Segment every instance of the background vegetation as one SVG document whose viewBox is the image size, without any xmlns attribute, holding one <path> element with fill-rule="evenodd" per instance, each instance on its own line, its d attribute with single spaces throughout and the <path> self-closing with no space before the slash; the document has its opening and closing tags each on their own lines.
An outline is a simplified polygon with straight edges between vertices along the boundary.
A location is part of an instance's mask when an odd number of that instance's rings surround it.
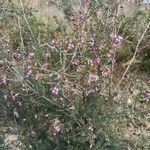
<svg viewBox="0 0 150 150">
<path fill-rule="evenodd" d="M 0 136 L 1 149 L 9 149 L 58 150 L 85 150 L 89 149 L 98 150 L 124 150 L 128 149 L 143 150 L 149 150 L 150 146 L 149 138 L 150 136 L 150 89 L 149 70 L 150 66 L 149 33 L 149 23 L 150 14 L 147 10 L 147 6 L 140 6 L 139 3 L 124 3 L 123 1 L 97 0 L 73 1 L 69 0 L 53 1 L 25 1 L 19 0 L 15 1 L 11 0 L 0 3 L 0 70 L 0 114 L 1 119 L 0 124 Z"/>
</svg>

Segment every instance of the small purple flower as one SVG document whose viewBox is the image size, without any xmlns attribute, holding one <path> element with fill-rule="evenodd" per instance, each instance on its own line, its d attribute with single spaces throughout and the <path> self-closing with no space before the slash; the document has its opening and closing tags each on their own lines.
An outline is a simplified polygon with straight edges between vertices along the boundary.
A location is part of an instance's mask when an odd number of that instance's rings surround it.
<svg viewBox="0 0 150 150">
<path fill-rule="evenodd" d="M 19 60 L 21 56 L 21 54 L 17 53 L 13 53 L 13 57 L 15 60 Z"/>
<path fill-rule="evenodd" d="M 88 78 L 88 83 L 94 82 L 98 80 L 98 78 L 99 78 L 97 74 L 93 73 L 89 73 Z"/>
<path fill-rule="evenodd" d="M 110 35 L 111 38 L 114 39 L 118 36 L 113 32 L 111 32 Z"/>
<path fill-rule="evenodd" d="M 49 53 L 45 53 L 45 59 L 48 60 L 50 58 L 50 54 Z"/>
<path fill-rule="evenodd" d="M 92 66 L 94 66 L 94 63 L 92 59 L 88 59 L 87 61 L 87 65 Z"/>
<path fill-rule="evenodd" d="M 7 83 L 7 78 L 5 76 L 2 81 L 5 86 Z"/>
<path fill-rule="evenodd" d="M 0 66 L 1 68 L 4 64 L 4 61 L 2 60 L 0 60 Z"/>
<path fill-rule="evenodd" d="M 150 100 L 150 91 L 146 93 L 146 97 Z"/>
<path fill-rule="evenodd" d="M 80 62 L 78 58 L 74 58 L 71 63 L 74 65 L 79 65 L 79 61 Z"/>
<path fill-rule="evenodd" d="M 109 76 L 111 74 L 111 70 L 108 68 L 106 68 L 102 70 L 102 76 L 105 77 Z"/>
<path fill-rule="evenodd" d="M 107 45 L 103 42 L 105 41 L 102 41 L 99 46 L 99 49 L 104 49 L 106 46 Z"/>
<path fill-rule="evenodd" d="M 112 48 L 116 48 L 118 45 L 115 43 L 113 43 L 112 46 Z"/>
<path fill-rule="evenodd" d="M 28 71 L 32 69 L 32 66 L 28 66 L 27 69 Z"/>
<path fill-rule="evenodd" d="M 4 75 L 0 81 L 0 84 L 2 84 L 6 85 L 7 83 L 7 77 L 5 76 Z"/>
<path fill-rule="evenodd" d="M 35 58 L 35 54 L 32 52 L 28 54 L 28 59 L 32 60 L 33 59 Z"/>
<path fill-rule="evenodd" d="M 110 32 L 110 36 L 113 42 L 114 42 L 113 45 L 114 47 L 114 43 L 115 44 L 121 44 L 123 40 L 123 37 L 114 33 L 113 31 L 111 34 Z M 115 45 L 115 46 L 116 46 L 117 45 Z"/>
<path fill-rule="evenodd" d="M 31 76 L 33 72 L 33 70 L 31 68 L 29 71 L 28 69 L 27 76 L 27 77 Z"/>
<path fill-rule="evenodd" d="M 27 66 L 27 77 L 31 76 L 33 72 L 32 67 L 33 66 Z"/>
<path fill-rule="evenodd" d="M 48 69 L 48 63 L 44 64 L 43 64 L 41 68 L 43 71 L 47 71 Z"/>
<path fill-rule="evenodd" d="M 122 43 L 123 39 L 123 37 L 121 36 L 117 36 L 115 40 L 115 43 L 119 44 Z"/>
<path fill-rule="evenodd" d="M 71 50 L 75 47 L 73 43 L 69 43 L 67 49 L 67 51 L 70 51 Z"/>
<path fill-rule="evenodd" d="M 117 61 L 113 58 L 110 58 L 109 61 L 111 61 L 112 64 L 115 64 L 116 62 Z"/>
<path fill-rule="evenodd" d="M 100 64 L 100 58 L 95 58 L 94 60 L 90 59 L 87 60 L 87 65 L 88 65 L 92 67 L 92 66 Z"/>
<path fill-rule="evenodd" d="M 60 89 L 56 87 L 55 87 L 51 88 L 51 90 L 52 94 L 57 95 L 59 94 Z"/>
<path fill-rule="evenodd" d="M 100 58 L 96 58 L 95 60 L 94 58 L 94 63 L 95 65 L 99 65 L 100 63 Z"/>
<path fill-rule="evenodd" d="M 74 15 L 73 17 L 72 15 L 69 19 L 71 20 L 69 21 L 74 21 L 75 19 Z"/>
</svg>

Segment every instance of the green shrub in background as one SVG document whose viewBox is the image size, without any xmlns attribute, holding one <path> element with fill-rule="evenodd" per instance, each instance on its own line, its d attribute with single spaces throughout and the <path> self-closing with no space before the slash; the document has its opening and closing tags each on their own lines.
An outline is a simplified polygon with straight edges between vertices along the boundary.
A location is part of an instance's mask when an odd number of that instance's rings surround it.
<svg viewBox="0 0 150 150">
<path fill-rule="evenodd" d="M 149 109 L 148 105 L 144 106 L 144 112 L 141 105 L 149 100 L 149 87 L 142 83 L 134 84 L 130 78 L 124 81 L 125 86 L 136 86 L 136 89 L 126 90 L 126 87 L 123 91 L 116 89 L 116 85 L 113 81 L 114 66 L 116 65 L 116 61 L 121 61 L 125 59 L 131 59 L 138 41 L 144 29 L 141 28 L 141 24 L 135 24 L 140 21 L 133 18 L 126 18 L 123 16 L 116 17 L 117 10 L 116 1 L 86 1 L 82 4 L 85 9 L 81 9 L 70 12 L 71 8 L 70 1 L 62 1 L 64 12 L 68 21 L 64 24 L 60 18 L 54 15 L 53 21 L 45 21 L 36 16 L 36 12 L 32 9 L 12 3 L 3 6 L 5 10 L 1 16 L 1 20 L 4 30 L 1 31 L 2 39 L 1 41 L 0 64 L 1 69 L 0 74 L 0 99 L 1 103 L 0 107 L 3 126 L 12 126 L 17 129 L 18 141 L 22 141 L 20 145 L 21 149 L 45 150 L 50 149 L 66 149 L 71 150 L 82 149 L 80 150 L 92 149 L 96 150 L 103 149 L 132 149 L 136 148 L 145 149 L 149 149 L 149 144 L 146 135 L 138 132 L 142 120 L 146 125 L 145 120 L 148 121 L 143 115 L 147 115 Z M 137 136 L 130 136 L 130 132 Z M 146 16 L 144 24 L 148 23 L 147 22 Z M 99 16 L 99 10 L 103 11 Z M 121 20 L 126 20 L 122 24 Z M 67 32 L 68 27 L 70 32 Z"/>
</svg>

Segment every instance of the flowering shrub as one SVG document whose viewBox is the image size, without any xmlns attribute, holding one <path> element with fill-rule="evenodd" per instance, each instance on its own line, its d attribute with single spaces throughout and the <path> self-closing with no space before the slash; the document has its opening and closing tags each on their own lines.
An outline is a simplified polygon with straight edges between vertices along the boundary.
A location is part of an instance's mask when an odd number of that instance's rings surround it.
<svg viewBox="0 0 150 150">
<path fill-rule="evenodd" d="M 99 18 L 98 12 L 95 8 L 100 6 L 95 2 L 85 1 L 84 3 L 86 10 L 77 10 L 68 17 L 68 23 L 72 29 L 72 33 L 67 34 L 65 28 L 60 25 L 60 31 L 52 31 L 45 25 L 42 26 L 44 30 L 40 31 L 38 30 L 41 25 L 28 11 L 26 7 L 20 10 L 16 5 L 13 13 L 9 12 L 5 12 L 6 20 L 2 21 L 7 24 L 7 19 L 11 19 L 8 38 L 10 39 L 8 43 L 2 39 L 2 51 L 0 57 L 0 89 L 1 111 L 5 119 L 14 123 L 18 127 L 18 131 L 22 142 L 26 149 L 115 149 L 125 149 L 133 146 L 125 143 L 122 134 L 124 131 L 120 126 L 126 125 L 129 119 L 125 116 L 131 115 L 130 105 L 133 101 L 129 95 L 128 90 L 124 90 L 118 89 L 114 77 L 116 63 L 116 53 L 126 41 L 127 36 L 120 32 L 116 26 L 118 23 L 116 18 L 116 24 L 110 23 L 114 19 Z M 139 95 L 143 101 L 149 102 L 149 88 L 143 89 L 140 91 L 132 95 L 132 99 L 136 99 Z M 124 84 L 128 86 L 125 80 Z"/>
</svg>

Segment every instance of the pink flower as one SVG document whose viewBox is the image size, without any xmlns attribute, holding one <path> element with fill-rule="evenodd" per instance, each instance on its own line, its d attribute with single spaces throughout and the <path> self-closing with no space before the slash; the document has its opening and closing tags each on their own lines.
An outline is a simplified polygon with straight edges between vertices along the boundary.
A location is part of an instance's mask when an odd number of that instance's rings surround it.
<svg viewBox="0 0 150 150">
<path fill-rule="evenodd" d="M 70 43 L 69 42 L 67 49 L 67 51 L 69 51 L 73 49 L 75 47 L 74 44 Z"/>
<path fill-rule="evenodd" d="M 94 82 L 98 80 L 98 78 L 99 78 L 97 74 L 93 73 L 89 73 L 88 78 L 88 83 Z"/>
<path fill-rule="evenodd" d="M 27 77 L 31 76 L 33 72 L 32 67 L 33 66 L 28 66 L 27 69 Z"/>
<path fill-rule="evenodd" d="M 45 59 L 48 60 L 50 58 L 50 54 L 49 53 L 45 53 Z"/>
<path fill-rule="evenodd" d="M 4 75 L 0 81 L 0 84 L 2 84 L 6 85 L 7 83 L 7 77 Z"/>
<path fill-rule="evenodd" d="M 114 33 L 113 31 L 111 34 L 110 32 L 110 36 L 112 40 L 115 44 L 119 44 L 122 43 L 123 39 L 123 37 Z"/>
<path fill-rule="evenodd" d="M 100 64 L 100 58 L 95 58 L 94 60 L 90 59 L 87 60 L 87 65 L 88 65 L 92 67 L 92 66 Z"/>
<path fill-rule="evenodd" d="M 102 76 L 105 77 L 109 76 L 111 74 L 111 70 L 108 68 L 106 68 L 102 70 Z"/>
<path fill-rule="evenodd" d="M 148 92 L 147 91 L 146 96 L 150 101 L 150 92 Z"/>
<path fill-rule="evenodd" d="M 94 64 L 96 65 L 100 64 L 100 58 L 96 58 L 95 60 L 94 58 Z"/>
<path fill-rule="evenodd" d="M 48 63 L 44 64 L 43 64 L 41 68 L 43 71 L 47 71 L 48 69 Z"/>
<path fill-rule="evenodd" d="M 118 36 L 113 32 L 111 32 L 110 35 L 111 38 L 114 39 Z"/>
<path fill-rule="evenodd" d="M 35 58 L 35 54 L 32 52 L 28 54 L 28 59 L 32 60 L 33 59 Z"/>
<path fill-rule="evenodd" d="M 105 42 L 103 41 L 102 41 L 99 46 L 99 49 L 104 49 L 106 46 Z"/>
<path fill-rule="evenodd" d="M 0 60 L 0 66 L 1 68 L 4 64 L 4 61 L 2 60 Z"/>
<path fill-rule="evenodd" d="M 74 15 L 73 17 L 72 15 L 69 19 L 71 20 L 69 21 L 74 21 L 75 19 Z"/>
<path fill-rule="evenodd" d="M 55 87 L 51 88 L 51 90 L 52 94 L 57 95 L 59 94 L 60 89 L 56 87 Z"/>
<path fill-rule="evenodd" d="M 117 61 L 113 58 L 110 58 L 109 61 L 113 64 L 117 63 L 115 62 Z"/>
<path fill-rule="evenodd" d="M 27 73 L 27 77 L 31 76 L 33 72 L 33 70 L 31 68 Z"/>
<path fill-rule="evenodd" d="M 16 60 L 20 59 L 21 55 L 22 54 L 16 53 L 14 53 L 13 56 L 14 59 Z"/>
<path fill-rule="evenodd" d="M 119 44 L 122 43 L 123 39 L 123 37 L 121 36 L 117 36 L 115 40 L 115 43 Z"/>
<path fill-rule="evenodd" d="M 74 65 L 79 65 L 79 61 L 80 62 L 78 58 L 74 58 L 71 63 Z"/>
<path fill-rule="evenodd" d="M 94 66 L 94 63 L 92 59 L 88 59 L 87 61 L 87 65 L 92 66 Z"/>
</svg>

